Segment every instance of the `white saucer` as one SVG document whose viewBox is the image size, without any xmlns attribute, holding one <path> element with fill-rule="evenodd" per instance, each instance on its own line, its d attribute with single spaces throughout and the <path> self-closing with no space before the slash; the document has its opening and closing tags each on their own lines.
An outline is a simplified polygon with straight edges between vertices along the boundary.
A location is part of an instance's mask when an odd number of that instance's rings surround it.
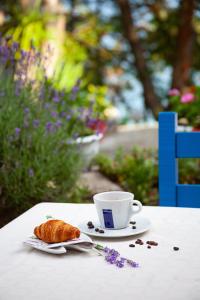
<svg viewBox="0 0 200 300">
<path fill-rule="evenodd" d="M 150 220 L 144 217 L 140 216 L 135 216 L 133 221 L 137 222 L 136 223 L 135 225 L 130 224 L 129 226 L 123 229 L 116 230 L 106 229 L 103 228 L 104 232 L 105 233 L 100 233 L 95 231 L 95 229 L 96 228 L 102 229 L 101 228 L 99 223 L 100 222 L 91 220 L 94 226 L 94 229 L 89 229 L 87 225 L 87 224 L 89 220 L 86 221 L 79 224 L 78 226 L 81 231 L 82 232 L 91 236 L 97 237 L 108 238 L 115 238 L 126 237 L 135 235 L 140 234 L 150 229 L 151 225 L 151 224 Z M 132 226 L 136 226 L 135 230 L 134 228 L 133 230 Z"/>
</svg>

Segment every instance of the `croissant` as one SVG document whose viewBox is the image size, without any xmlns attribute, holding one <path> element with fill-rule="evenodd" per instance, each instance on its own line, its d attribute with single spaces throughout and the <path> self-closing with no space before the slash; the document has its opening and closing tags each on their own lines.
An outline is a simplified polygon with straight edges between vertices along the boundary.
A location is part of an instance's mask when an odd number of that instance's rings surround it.
<svg viewBox="0 0 200 300">
<path fill-rule="evenodd" d="M 48 220 L 47 222 L 43 223 L 39 226 L 35 227 L 34 232 L 37 238 L 38 238 L 45 242 L 50 243 L 58 243 L 77 238 L 80 236 L 80 230 L 77 228 L 60 220 Z"/>
</svg>

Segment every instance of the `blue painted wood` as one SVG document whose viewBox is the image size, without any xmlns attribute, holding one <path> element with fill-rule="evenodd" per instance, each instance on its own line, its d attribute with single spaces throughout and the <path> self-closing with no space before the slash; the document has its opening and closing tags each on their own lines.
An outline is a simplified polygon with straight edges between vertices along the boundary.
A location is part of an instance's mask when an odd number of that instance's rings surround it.
<svg viewBox="0 0 200 300">
<path fill-rule="evenodd" d="M 159 113 L 159 150 L 158 154 L 159 160 L 159 203 L 162 206 L 176 206 L 176 185 L 178 182 L 178 174 L 177 161 L 175 156 L 176 150 L 176 142 L 175 135 L 177 124 L 177 114 L 172 112 Z"/>
<path fill-rule="evenodd" d="M 176 132 L 177 122 L 177 113 L 168 112 L 166 113 L 160 113 L 159 116 L 159 183 L 160 205 L 167 206 L 172 206 L 189 207 L 200 208 L 200 185 L 178 184 L 178 169 L 177 158 L 195 158 L 200 157 L 200 132 Z"/>
<path fill-rule="evenodd" d="M 177 133 L 176 134 L 176 157 L 181 158 L 199 158 L 200 156 L 200 132 L 179 132 Z"/>
<path fill-rule="evenodd" d="M 179 184 L 178 184 L 177 187 L 177 206 L 184 207 L 188 207 L 199 208 L 200 206 L 200 185 Z"/>
</svg>

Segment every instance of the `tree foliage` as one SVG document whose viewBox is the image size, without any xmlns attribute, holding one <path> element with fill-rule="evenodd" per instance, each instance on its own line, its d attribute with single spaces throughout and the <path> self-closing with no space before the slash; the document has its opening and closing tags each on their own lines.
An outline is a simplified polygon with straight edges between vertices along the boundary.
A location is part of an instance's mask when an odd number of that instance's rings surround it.
<svg viewBox="0 0 200 300">
<path fill-rule="evenodd" d="M 86 85 L 89 82 L 97 86 L 108 85 L 108 96 L 113 102 L 120 101 L 126 101 L 123 91 L 127 89 L 134 89 L 132 81 L 127 79 L 137 77 L 143 87 L 144 101 L 146 108 L 152 110 L 155 116 L 162 106 L 166 107 L 166 94 L 171 84 L 175 87 L 182 89 L 189 85 L 196 84 L 196 76 L 200 67 L 200 15 L 199 11 L 200 3 L 196 0 L 176 0 L 172 1 L 162 0 L 116 0 L 67 0 L 57 1 L 57 7 L 62 7 L 62 11 L 52 13 L 46 9 L 51 1 L 34 1 L 37 5 L 37 13 L 31 9 L 31 13 L 21 9 L 23 0 L 19 0 L 14 6 L 12 1 L 0 1 L 0 8 L 6 16 L 6 20 L 0 29 L 4 33 L 12 33 L 26 45 L 27 37 L 32 37 L 38 46 L 42 46 L 44 41 L 52 38 L 48 31 L 53 18 L 58 20 L 62 14 L 65 19 L 65 25 L 62 29 L 64 37 L 62 41 L 57 62 L 57 74 L 60 85 L 72 85 L 81 75 L 84 79 Z M 163 90 L 159 80 L 155 80 L 157 72 L 165 72 L 166 68 L 170 68 L 171 76 L 171 83 L 166 83 Z M 125 4 L 131 16 L 129 26 L 125 26 L 126 17 L 125 12 L 122 8 Z M 180 84 L 175 77 L 177 67 L 185 72 L 179 72 L 179 78 L 184 76 Z M 184 28 L 190 30 L 187 37 L 180 38 Z M 138 42 L 133 44 L 133 32 Z M 188 9 L 183 10 L 190 4 L 190 18 Z M 180 49 L 189 49 L 186 54 Z M 32 0 L 27 1 L 31 6 Z M 188 58 L 184 59 L 188 52 Z"/>
</svg>

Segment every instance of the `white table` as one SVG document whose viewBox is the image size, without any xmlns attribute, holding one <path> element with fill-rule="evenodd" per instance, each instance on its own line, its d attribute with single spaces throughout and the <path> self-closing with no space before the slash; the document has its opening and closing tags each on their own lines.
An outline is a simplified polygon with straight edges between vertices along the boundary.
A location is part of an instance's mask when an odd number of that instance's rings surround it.
<svg viewBox="0 0 200 300">
<path fill-rule="evenodd" d="M 89 254 L 78 253 L 59 255 L 47 254 L 34 249 L 25 247 L 21 242 L 31 235 L 34 227 L 44 221 L 46 215 L 52 215 L 75 225 L 82 221 L 96 218 L 95 207 L 91 204 L 72 204 L 42 203 L 35 206 L 0 230 L 0 300 L 58 300 L 62 299 L 73 300 L 85 299 L 124 300 L 144 300 L 148 299 L 161 300 L 200 300 L 200 209 L 152 207 L 144 207 L 142 215 L 149 218 L 152 223 L 152 228 L 147 232 L 136 237 L 131 237 L 123 239 L 112 240 L 100 239 L 100 243 L 116 249 L 123 255 L 140 263 L 140 267 L 136 269 L 128 267 L 121 269 L 106 263 L 103 258 L 93 253 Z M 129 244 L 139 237 L 144 241 L 153 240 L 159 242 L 158 246 L 147 250 L 147 245 L 139 246 L 130 249 Z M 175 252 L 172 246 L 177 246 L 181 249 Z"/>
</svg>

